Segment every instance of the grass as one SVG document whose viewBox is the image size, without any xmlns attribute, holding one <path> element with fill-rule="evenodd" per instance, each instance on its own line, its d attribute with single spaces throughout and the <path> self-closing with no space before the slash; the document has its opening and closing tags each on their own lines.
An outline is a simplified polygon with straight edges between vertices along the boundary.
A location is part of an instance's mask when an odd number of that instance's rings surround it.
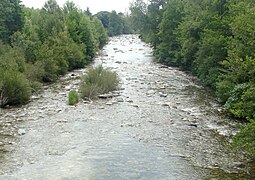
<svg viewBox="0 0 255 180">
<path fill-rule="evenodd" d="M 82 98 L 87 99 L 93 99 L 97 98 L 98 95 L 107 93 L 113 91 L 117 89 L 119 83 L 119 79 L 117 74 L 116 73 L 102 67 L 103 66 L 97 66 L 99 67 L 91 68 L 89 69 L 87 73 L 82 77 L 80 86 L 80 90 Z"/>
<path fill-rule="evenodd" d="M 79 96 L 77 92 L 73 90 L 69 92 L 68 95 L 68 104 L 70 105 L 74 105 L 78 103 L 79 101 Z"/>
</svg>

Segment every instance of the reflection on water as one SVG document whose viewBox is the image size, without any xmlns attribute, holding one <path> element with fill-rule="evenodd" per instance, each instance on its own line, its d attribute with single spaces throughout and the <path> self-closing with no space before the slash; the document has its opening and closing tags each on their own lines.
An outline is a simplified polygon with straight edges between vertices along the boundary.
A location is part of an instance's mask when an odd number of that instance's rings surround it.
<svg viewBox="0 0 255 180">
<path fill-rule="evenodd" d="M 147 45 L 139 40 L 136 35 L 126 35 L 113 38 L 96 59 L 94 65 L 100 64 L 117 72 L 121 80 L 120 96 L 112 99 L 100 100 L 93 102 L 81 102 L 75 106 L 67 106 L 67 94 L 70 90 L 78 88 L 80 75 L 86 72 L 86 69 L 75 71 L 64 77 L 57 83 L 47 87 L 41 94 L 34 96 L 30 104 L 22 107 L 0 110 L 0 174 L 2 179 L 238 179 L 253 178 L 254 174 L 253 165 L 247 163 L 244 157 L 231 151 L 227 145 L 232 135 L 237 131 L 235 122 L 222 114 L 222 108 L 207 89 L 203 88 L 195 78 L 177 69 L 159 65 L 153 62 L 152 49 Z"/>
</svg>

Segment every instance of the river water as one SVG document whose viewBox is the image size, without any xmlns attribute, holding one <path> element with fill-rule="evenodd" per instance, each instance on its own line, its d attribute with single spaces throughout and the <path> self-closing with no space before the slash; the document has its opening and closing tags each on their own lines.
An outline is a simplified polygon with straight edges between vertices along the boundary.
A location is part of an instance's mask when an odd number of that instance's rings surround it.
<svg viewBox="0 0 255 180">
<path fill-rule="evenodd" d="M 85 73 L 87 69 L 77 70 L 63 77 L 56 83 L 45 87 L 41 93 L 34 95 L 30 103 L 22 107 L 2 109 L 0 111 L 0 179 L 57 179 L 61 180 L 98 179 L 166 179 L 175 180 L 195 179 L 255 179 L 254 166 L 240 154 L 236 153 L 229 148 L 228 144 L 236 129 L 237 122 L 224 115 L 222 108 L 208 90 L 203 87 L 196 78 L 177 69 L 163 66 L 154 62 L 153 53 L 151 47 L 143 42 L 135 35 L 125 35 L 112 38 L 95 60 L 94 66 L 101 64 L 106 67 L 118 73 L 121 81 L 119 91 L 115 92 L 116 97 L 104 100 L 100 99 L 93 102 L 82 101 L 75 106 L 67 106 L 67 93 L 73 89 L 78 89 L 80 76 Z"/>
</svg>

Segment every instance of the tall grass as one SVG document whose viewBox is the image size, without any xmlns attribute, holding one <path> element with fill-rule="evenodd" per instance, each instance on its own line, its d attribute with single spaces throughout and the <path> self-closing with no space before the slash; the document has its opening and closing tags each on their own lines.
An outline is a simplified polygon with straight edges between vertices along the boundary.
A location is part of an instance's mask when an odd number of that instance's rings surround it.
<svg viewBox="0 0 255 180">
<path fill-rule="evenodd" d="M 81 94 L 82 98 L 89 99 L 97 98 L 98 95 L 110 92 L 117 89 L 119 83 L 119 79 L 117 74 L 116 73 L 104 68 L 100 65 L 100 66 L 93 68 L 89 69 L 86 75 L 83 76 L 81 80 L 80 89 Z"/>
<path fill-rule="evenodd" d="M 79 94 L 75 91 L 73 90 L 69 92 L 68 95 L 68 104 L 70 105 L 74 105 L 78 103 L 79 101 Z"/>
</svg>

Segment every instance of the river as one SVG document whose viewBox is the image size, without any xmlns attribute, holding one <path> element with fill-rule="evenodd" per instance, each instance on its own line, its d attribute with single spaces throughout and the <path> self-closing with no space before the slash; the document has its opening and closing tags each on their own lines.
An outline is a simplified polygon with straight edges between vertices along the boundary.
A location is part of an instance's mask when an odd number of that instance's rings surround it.
<svg viewBox="0 0 255 180">
<path fill-rule="evenodd" d="M 196 78 L 175 68 L 163 66 L 154 62 L 153 52 L 151 47 L 140 40 L 137 35 L 124 35 L 111 38 L 109 43 L 100 52 L 93 65 L 95 66 L 100 64 L 116 72 L 119 76 L 121 81 L 119 90 L 114 93 L 119 95 L 111 99 L 100 99 L 93 102 L 81 101 L 75 106 L 67 106 L 67 95 L 70 90 L 79 88 L 79 77 L 87 71 L 87 69 L 76 70 L 63 77 L 56 83 L 44 87 L 43 91 L 33 96 L 30 103 L 21 107 L 0 109 L 0 179 L 50 179 L 63 180 L 98 179 L 147 179 L 193 180 L 204 179 L 255 179 L 254 166 L 242 154 L 235 153 L 228 145 L 231 138 L 237 131 L 237 122 L 224 114 L 223 109 L 209 90 L 203 87 Z"/>
</svg>

